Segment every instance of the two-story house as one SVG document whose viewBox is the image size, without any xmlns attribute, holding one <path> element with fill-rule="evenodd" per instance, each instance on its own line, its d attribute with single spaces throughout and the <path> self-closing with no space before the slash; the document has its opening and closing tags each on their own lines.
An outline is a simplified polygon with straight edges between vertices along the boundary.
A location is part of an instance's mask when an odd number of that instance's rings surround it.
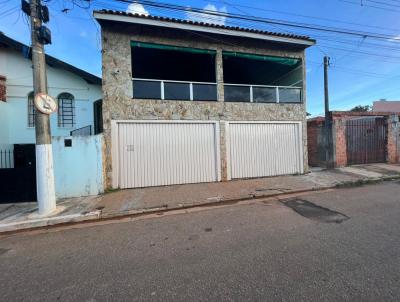
<svg viewBox="0 0 400 302">
<path fill-rule="evenodd" d="M 307 170 L 305 49 L 316 42 L 312 39 L 302 36 L 167 18 L 106 10 L 93 12 L 102 29 L 103 59 L 103 118 L 106 149 L 105 160 L 108 186 L 128 188 L 215 181 L 303 173 Z"/>
</svg>

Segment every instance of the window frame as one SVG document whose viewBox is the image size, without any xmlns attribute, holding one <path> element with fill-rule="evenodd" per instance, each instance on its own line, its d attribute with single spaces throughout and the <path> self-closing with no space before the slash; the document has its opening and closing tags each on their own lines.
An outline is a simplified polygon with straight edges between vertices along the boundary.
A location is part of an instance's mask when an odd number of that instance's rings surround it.
<svg viewBox="0 0 400 302">
<path fill-rule="evenodd" d="M 58 110 L 57 124 L 59 128 L 74 128 L 76 124 L 75 103 L 75 98 L 72 94 L 67 92 L 63 92 L 58 95 L 57 100 Z M 65 119 L 66 115 L 66 111 L 71 114 L 66 117 L 70 117 L 70 119 Z M 64 102 L 66 101 L 70 101 L 71 103 L 68 107 Z"/>
<path fill-rule="evenodd" d="M 27 119 L 28 128 L 35 128 L 36 110 L 34 103 L 34 91 L 32 91 L 28 93 L 27 100 L 28 101 L 27 106 L 28 111 L 27 114 Z M 31 122 L 31 118 L 32 116 L 32 120 Z"/>
</svg>

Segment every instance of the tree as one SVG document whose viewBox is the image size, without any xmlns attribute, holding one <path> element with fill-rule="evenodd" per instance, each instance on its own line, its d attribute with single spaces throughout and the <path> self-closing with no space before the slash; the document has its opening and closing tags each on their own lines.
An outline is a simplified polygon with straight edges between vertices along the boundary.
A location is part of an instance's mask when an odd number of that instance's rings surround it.
<svg viewBox="0 0 400 302">
<path fill-rule="evenodd" d="M 349 111 L 353 112 L 367 112 L 371 110 L 372 109 L 370 105 L 358 105 L 356 106 Z"/>
</svg>

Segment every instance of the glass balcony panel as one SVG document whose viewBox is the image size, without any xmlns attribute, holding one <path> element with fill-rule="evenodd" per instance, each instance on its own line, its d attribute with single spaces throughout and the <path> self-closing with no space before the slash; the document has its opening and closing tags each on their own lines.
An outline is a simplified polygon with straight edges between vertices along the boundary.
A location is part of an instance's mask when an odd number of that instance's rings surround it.
<svg viewBox="0 0 400 302">
<path fill-rule="evenodd" d="M 276 89 L 272 87 L 253 87 L 253 102 L 260 103 L 275 103 L 277 102 L 276 93 Z"/>
<path fill-rule="evenodd" d="M 302 102 L 301 97 L 301 88 L 281 88 L 280 86 L 279 91 L 279 102 L 282 103 L 300 103 Z"/>
<path fill-rule="evenodd" d="M 190 100 L 190 85 L 191 84 L 187 83 L 186 83 L 164 82 L 164 99 L 169 100 Z"/>
<path fill-rule="evenodd" d="M 161 85 L 160 81 L 151 81 L 133 80 L 133 96 L 134 98 L 143 99 L 161 99 Z"/>
<path fill-rule="evenodd" d="M 225 85 L 224 88 L 225 101 L 228 102 L 250 102 L 250 87 L 248 86 L 241 86 Z"/>
<path fill-rule="evenodd" d="M 217 88 L 216 84 L 193 84 L 193 100 L 196 101 L 217 101 Z"/>
</svg>

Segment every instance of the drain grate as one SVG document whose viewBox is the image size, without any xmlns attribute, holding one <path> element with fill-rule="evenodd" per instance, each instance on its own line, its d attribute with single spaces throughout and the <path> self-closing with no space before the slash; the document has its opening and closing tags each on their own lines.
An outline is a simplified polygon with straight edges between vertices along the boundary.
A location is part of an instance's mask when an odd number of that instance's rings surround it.
<svg viewBox="0 0 400 302">
<path fill-rule="evenodd" d="M 292 198 L 294 199 L 290 199 L 282 201 L 283 204 L 302 216 L 319 222 L 328 223 L 341 223 L 349 219 L 349 217 L 343 214 L 320 206 L 308 201 L 296 198 Z"/>
</svg>

